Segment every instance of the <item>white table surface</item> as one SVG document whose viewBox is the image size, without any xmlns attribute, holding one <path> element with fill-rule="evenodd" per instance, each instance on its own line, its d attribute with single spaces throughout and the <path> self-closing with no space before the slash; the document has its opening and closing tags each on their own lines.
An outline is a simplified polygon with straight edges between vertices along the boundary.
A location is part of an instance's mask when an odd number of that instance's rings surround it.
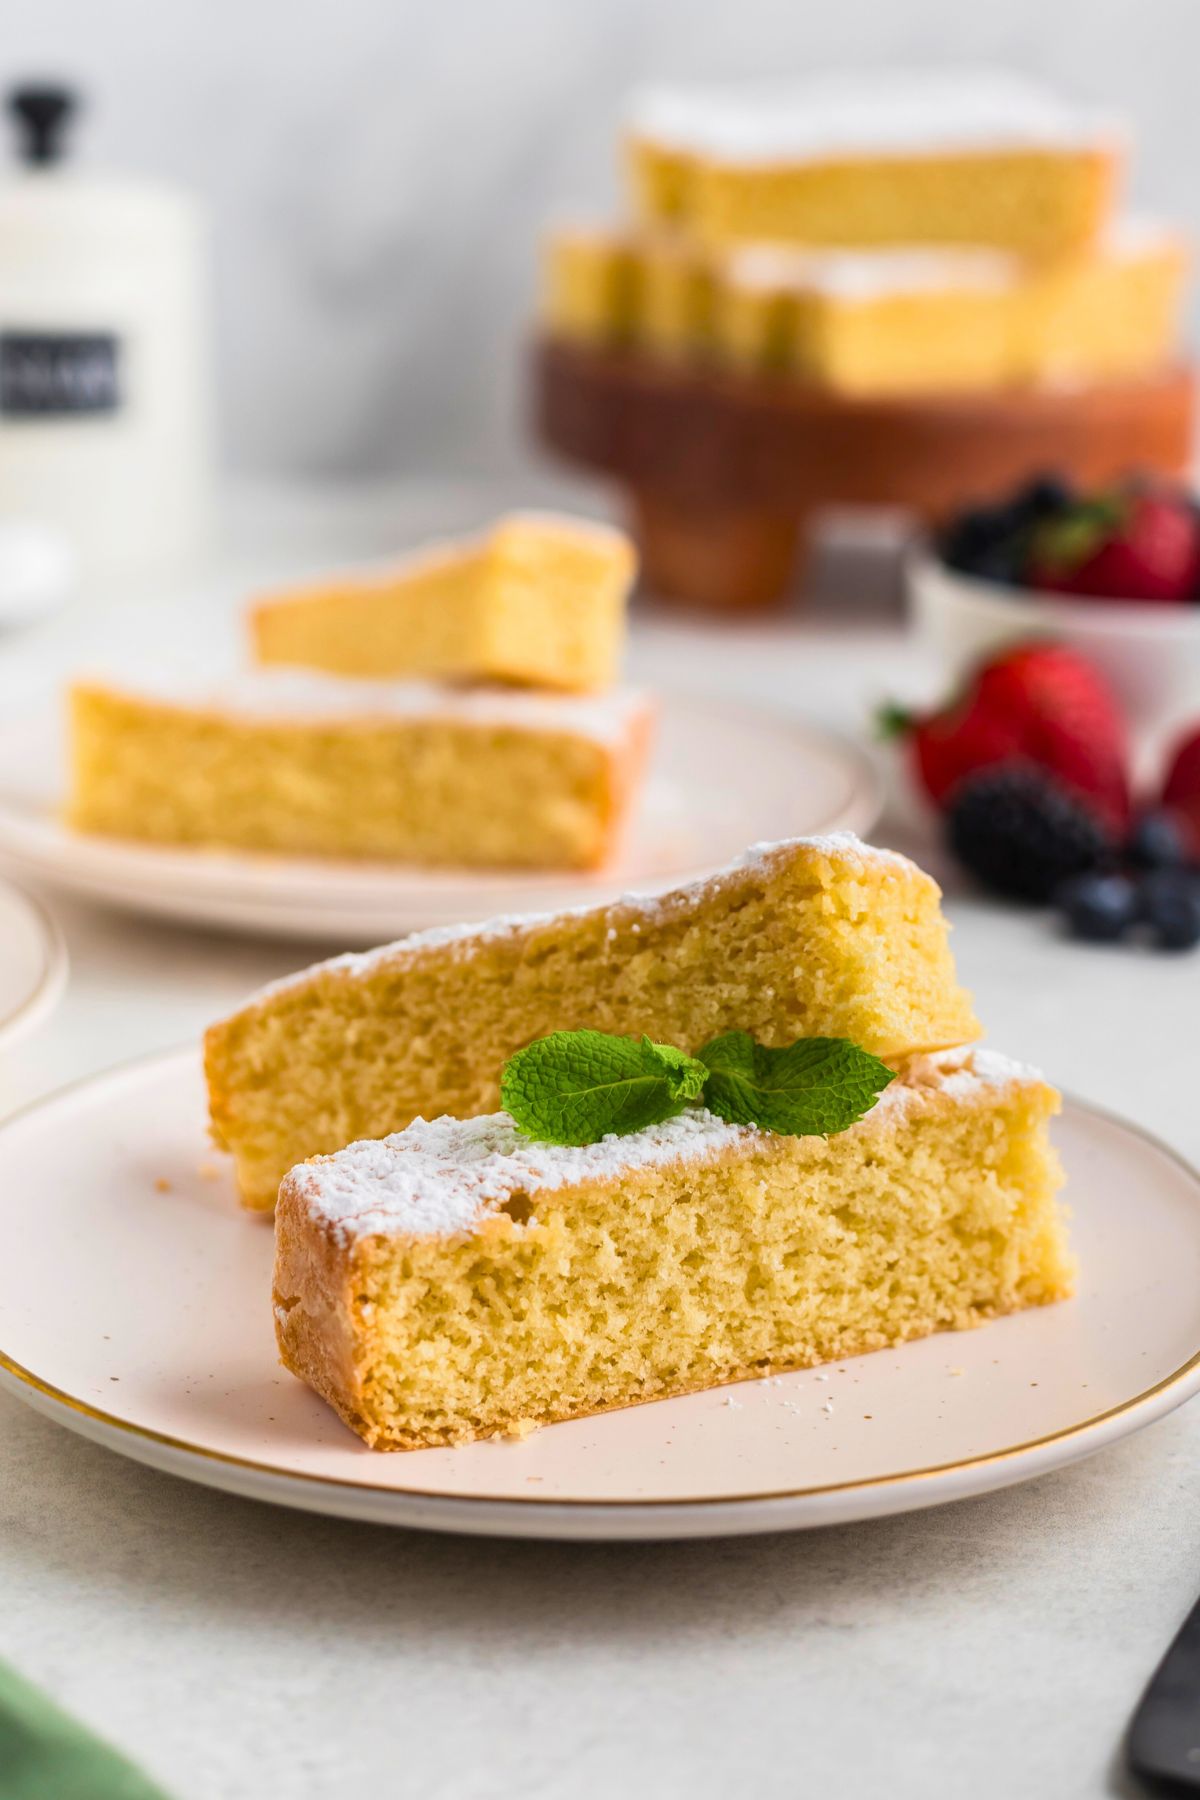
<svg viewBox="0 0 1200 1800">
<path fill-rule="evenodd" d="M 443 1800 L 630 1795 L 701 1800 L 732 1795 L 1059 1800 L 1125 1792 L 1119 1738 L 1142 1685 L 1200 1586 L 1200 1405 L 1058 1476 L 950 1508 L 812 1534 L 644 1547 L 552 1546 L 419 1535 L 336 1522 L 225 1497 L 128 1463 L 0 1397 L 0 1653 L 140 1760 L 180 1800 L 323 1799 L 363 1792 Z M 1124 1113 L 1200 1160 L 1199 961 L 1059 944 L 1043 920 L 964 897 L 938 857 L 929 828 L 897 807 L 876 834 L 918 854 L 946 882 L 960 965 L 996 1044 L 1043 1065 L 1062 1084 Z M 213 574 L 168 594 L 84 602 L 34 634 L 0 641 L 0 705 L 158 633 L 210 645 L 226 633 L 240 593 L 263 578 L 412 540 L 421 530 L 486 516 L 493 496 L 431 489 L 398 494 L 258 493 L 234 508 L 228 551 Z M 50 899 L 74 959 L 71 986 L 56 1016 L 0 1065 L 0 1113 L 116 1061 L 192 1038 L 256 984 L 306 960 L 303 949 L 174 929 Z M 853 729 L 880 695 L 927 688 L 930 674 L 897 629 L 825 612 L 736 629 L 642 618 L 632 668 L 653 681 L 753 698 Z"/>
</svg>

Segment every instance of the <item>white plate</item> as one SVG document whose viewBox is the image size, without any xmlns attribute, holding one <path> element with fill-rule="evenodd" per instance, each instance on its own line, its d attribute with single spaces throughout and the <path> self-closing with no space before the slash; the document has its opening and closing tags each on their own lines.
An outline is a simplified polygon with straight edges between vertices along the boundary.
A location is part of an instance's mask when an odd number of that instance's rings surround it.
<svg viewBox="0 0 1200 1800">
<path fill-rule="evenodd" d="M 1070 1101 L 1059 1127 L 1083 1278 L 1074 1301 L 845 1363 L 551 1427 L 527 1440 L 403 1454 L 372 1453 L 276 1361 L 269 1293 L 272 1235 L 267 1221 L 237 1211 L 227 1171 L 214 1172 L 205 1144 L 199 1056 L 190 1049 L 111 1073 L 47 1101 L 0 1128 L 0 1203 L 10 1211 L 0 1272 L 0 1382 L 40 1410 L 109 1447 L 168 1471 L 244 1495 L 382 1523 L 530 1537 L 667 1538 L 809 1526 L 891 1513 L 975 1494 L 1065 1465 L 1161 1416 L 1200 1386 L 1200 1177 L 1164 1147 L 1123 1123 Z"/>
<path fill-rule="evenodd" d="M 59 726 L 45 714 L 0 730 L 0 853 L 9 864 L 79 894 L 135 911 L 279 936 L 334 938 L 345 947 L 372 944 L 425 926 L 481 920 L 501 914 L 600 902 L 622 892 L 655 892 L 707 874 L 738 856 L 748 842 L 845 829 L 867 835 L 882 810 L 879 780 L 869 757 L 850 742 L 769 711 L 665 695 L 649 780 L 627 845 L 618 861 L 601 873 L 573 876 L 413 870 L 387 866 L 161 848 L 80 836 L 67 830 L 57 815 L 65 782 Z"/>
<path fill-rule="evenodd" d="M 11 884 L 0 880 L 0 1051 L 6 1050 L 43 1020 L 57 1003 L 65 984 L 69 962 L 61 933 L 40 904 Z"/>
</svg>

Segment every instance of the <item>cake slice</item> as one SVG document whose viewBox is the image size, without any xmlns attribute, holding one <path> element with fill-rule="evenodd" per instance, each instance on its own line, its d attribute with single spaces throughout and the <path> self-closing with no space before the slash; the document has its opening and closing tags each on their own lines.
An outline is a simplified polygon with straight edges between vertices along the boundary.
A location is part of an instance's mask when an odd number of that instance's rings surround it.
<svg viewBox="0 0 1200 1800">
<path fill-rule="evenodd" d="M 810 252 L 755 245 L 732 251 L 723 261 L 714 304 L 713 338 L 717 355 L 740 369 L 780 372 L 813 386 L 851 395 L 949 392 L 1068 380 L 1101 380 L 1143 375 L 1166 366 L 1174 343 L 1187 268 L 1186 252 L 1176 236 L 1132 221 L 1094 250 L 1044 268 L 993 252 L 919 248 L 857 252 Z"/>
<path fill-rule="evenodd" d="M 153 696 L 92 682 L 77 685 L 69 697 L 73 777 L 68 819 L 77 831 L 157 843 L 478 868 L 589 869 L 602 865 L 613 849 L 646 754 L 652 713 L 645 698 L 624 689 L 596 697 L 497 689 L 453 690 L 426 684 L 375 685 L 273 670 L 229 685 L 217 699 Z"/>
<path fill-rule="evenodd" d="M 281 1359 L 375 1449 L 404 1449 L 455 1443 L 865 1352 L 1058 1299 L 1071 1292 L 1072 1266 L 1056 1194 L 1062 1176 L 1047 1131 L 1059 1097 L 1041 1078 L 989 1053 L 958 1051 L 910 1062 L 861 1122 L 832 1138 L 779 1136 L 695 1110 L 635 1134 L 576 1149 L 530 1142 L 503 1112 L 464 1122 L 444 1118 L 296 1167 L 282 1184 L 276 1221 L 275 1308 Z"/>
<path fill-rule="evenodd" d="M 501 519 L 483 537 L 432 547 L 391 567 L 344 576 L 262 599 L 252 610 L 250 620 L 255 657 L 262 663 L 303 666 L 335 674 L 381 679 L 405 676 L 509 682 L 574 690 L 601 690 L 616 678 L 624 636 L 625 607 L 635 571 L 635 554 L 625 534 L 597 524 L 549 515 L 517 514 Z"/>
<path fill-rule="evenodd" d="M 502 1066 L 517 1049 L 554 1030 L 586 1027 L 617 1034 L 641 1034 L 693 1051 L 726 1029 L 746 1030 L 771 1047 L 808 1035 L 844 1036 L 883 1058 L 961 1044 L 979 1035 L 969 997 L 957 982 L 936 883 L 908 860 L 844 834 L 759 847 L 726 871 L 656 899 L 625 899 L 609 906 L 422 933 L 375 952 L 335 959 L 272 986 L 206 1034 L 206 1063 L 212 1133 L 235 1156 L 243 1198 L 251 1207 L 270 1208 L 286 1170 L 309 1156 L 400 1129 L 417 1117 L 471 1117 L 497 1108 Z"/>
<path fill-rule="evenodd" d="M 564 224 L 547 231 L 541 243 L 540 315 L 548 331 L 572 340 L 597 345 L 619 345 L 632 340 L 640 310 L 641 268 L 634 239 L 622 227 L 599 224 Z"/>
<path fill-rule="evenodd" d="M 688 226 L 710 243 L 751 240 L 851 247 L 942 243 L 1005 249 L 1030 260 L 1053 261 L 1094 244 L 1109 217 L 1124 153 L 1124 129 L 1111 120 L 1070 106 L 1033 84 L 996 73 L 946 70 L 920 77 L 896 72 L 707 90 L 667 89 L 648 93 L 635 105 L 627 140 L 635 205 L 642 219 Z"/>
<path fill-rule="evenodd" d="M 850 394 L 937 392 L 1001 385 L 1013 376 L 1019 300 L 1024 288 L 1022 265 L 997 252 L 918 248 L 890 250 L 809 252 L 772 246 L 746 246 L 727 256 L 715 304 L 714 334 L 718 355 L 741 369 L 779 372 L 812 386 Z"/>
</svg>

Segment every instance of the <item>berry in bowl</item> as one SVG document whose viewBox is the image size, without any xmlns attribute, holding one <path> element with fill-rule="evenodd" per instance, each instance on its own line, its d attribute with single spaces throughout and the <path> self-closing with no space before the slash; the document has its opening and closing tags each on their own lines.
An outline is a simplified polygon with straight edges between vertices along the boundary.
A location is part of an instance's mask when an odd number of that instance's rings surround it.
<svg viewBox="0 0 1200 1800">
<path fill-rule="evenodd" d="M 1124 708 L 1139 746 L 1159 751 L 1171 731 L 1200 712 L 1200 507 L 1184 489 L 1131 478 L 1107 490 L 1084 493 L 1047 474 L 995 504 L 971 508 L 950 520 L 932 544 L 912 554 L 908 585 L 919 627 L 950 675 L 960 679 L 988 655 L 1017 642 L 1048 638 L 1083 655 L 1107 677 Z"/>
<path fill-rule="evenodd" d="M 913 786 L 940 820 L 946 847 L 979 888 L 1007 900 L 1052 908 L 1067 935 L 1094 943 L 1126 943 L 1175 952 L 1200 947 L 1200 728 L 1194 724 L 1135 786 L 1123 707 L 1101 671 L 1064 645 L 1035 641 L 1004 651 L 976 668 L 943 705 L 922 714 L 890 705 L 879 719 L 886 735 L 901 741 Z"/>
</svg>

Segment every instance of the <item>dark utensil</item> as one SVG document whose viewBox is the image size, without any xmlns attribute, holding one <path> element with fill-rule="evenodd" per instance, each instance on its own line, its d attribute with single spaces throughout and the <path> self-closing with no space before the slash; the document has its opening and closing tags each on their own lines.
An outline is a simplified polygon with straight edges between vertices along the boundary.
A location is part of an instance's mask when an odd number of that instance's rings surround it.
<svg viewBox="0 0 1200 1800">
<path fill-rule="evenodd" d="M 1187 1618 L 1151 1680 L 1132 1720 L 1127 1743 L 1128 1760 L 1134 1772 L 1156 1783 L 1174 1784 L 1174 1791 L 1200 1791 L 1200 1601 Z"/>
</svg>

